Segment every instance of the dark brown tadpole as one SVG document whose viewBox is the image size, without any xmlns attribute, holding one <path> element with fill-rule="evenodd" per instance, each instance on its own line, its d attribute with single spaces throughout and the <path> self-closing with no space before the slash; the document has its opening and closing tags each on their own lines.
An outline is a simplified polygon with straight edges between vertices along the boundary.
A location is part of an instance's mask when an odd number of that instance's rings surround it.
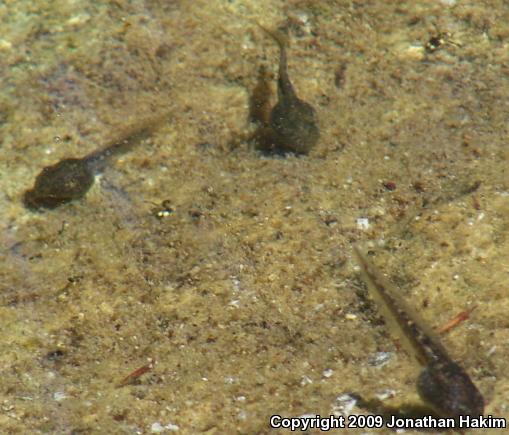
<svg viewBox="0 0 509 435">
<path fill-rule="evenodd" d="M 399 337 L 400 341 L 423 368 L 420 373 L 417 382 L 417 390 L 422 400 L 438 415 L 444 417 L 457 418 L 464 416 L 478 417 L 483 415 L 484 409 L 484 398 L 464 369 L 449 356 L 445 348 L 433 331 L 429 328 L 420 317 L 401 297 L 398 291 L 376 270 L 374 265 L 355 246 L 354 251 L 364 279 L 372 298 L 377 302 L 387 324 L 394 334 Z"/>
<path fill-rule="evenodd" d="M 278 101 L 271 111 L 269 125 L 272 131 L 272 136 L 274 151 L 285 152 L 293 152 L 296 154 L 307 154 L 315 145 L 319 138 L 319 130 L 317 117 L 315 109 L 308 103 L 298 98 L 289 77 L 287 69 L 287 61 L 286 42 L 280 34 L 272 32 L 260 25 L 263 30 L 275 40 L 280 49 L 280 54 L 278 80 Z"/>
<path fill-rule="evenodd" d="M 106 167 L 113 156 L 126 152 L 151 134 L 160 125 L 166 120 L 167 115 L 153 119 L 146 120 L 128 129 L 115 139 L 104 146 L 82 158 L 66 158 L 53 165 L 45 167 L 37 176 L 33 187 L 25 192 L 23 200 L 25 206 L 32 210 L 45 209 L 53 209 L 61 205 L 83 197 L 92 186 L 96 175 Z"/>
<path fill-rule="evenodd" d="M 419 376 L 417 382 L 417 390 L 420 397 L 426 403 L 436 412 L 441 415 L 454 418 L 467 415 L 473 417 L 478 417 L 483 415 L 484 411 L 484 399 L 479 391 L 463 368 L 452 360 L 442 361 L 431 363 L 424 367 Z"/>
<path fill-rule="evenodd" d="M 24 197 L 24 203 L 27 208 L 35 210 L 42 208 L 52 209 L 71 201 L 83 197 L 93 184 L 95 175 L 85 159 L 68 158 L 60 161 L 54 165 L 43 168 L 36 178 L 33 188 L 25 192 Z"/>
</svg>

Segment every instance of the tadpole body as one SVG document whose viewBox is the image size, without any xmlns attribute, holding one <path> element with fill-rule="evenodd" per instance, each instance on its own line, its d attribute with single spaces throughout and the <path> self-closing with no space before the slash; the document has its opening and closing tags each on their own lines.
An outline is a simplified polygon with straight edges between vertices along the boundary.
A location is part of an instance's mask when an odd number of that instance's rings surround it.
<svg viewBox="0 0 509 435">
<path fill-rule="evenodd" d="M 26 207 L 33 210 L 43 208 L 52 209 L 73 200 L 82 198 L 87 192 L 93 184 L 95 175 L 85 159 L 68 158 L 62 160 L 55 164 L 44 168 L 38 175 L 35 180 L 34 187 L 24 193 L 24 203 Z"/>
<path fill-rule="evenodd" d="M 266 138 L 265 142 L 272 141 L 272 145 L 263 144 L 261 148 L 275 147 L 274 151 L 291 152 L 298 154 L 307 154 L 317 144 L 319 137 L 319 130 L 317 117 L 315 109 L 308 103 L 302 100 L 298 97 L 290 80 L 288 73 L 286 43 L 282 36 L 260 26 L 265 32 L 275 40 L 279 47 L 280 51 L 278 79 L 277 85 L 278 95 L 278 101 L 270 113 L 269 126 L 271 131 Z"/>
<path fill-rule="evenodd" d="M 24 205 L 31 210 L 52 209 L 71 201 L 81 199 L 93 185 L 96 174 L 103 170 L 108 164 L 112 157 L 128 151 L 135 145 L 147 137 L 166 119 L 166 115 L 140 123 L 128 129 L 117 138 L 106 145 L 81 158 L 64 158 L 55 164 L 45 167 L 36 177 L 33 188 L 26 191 L 23 198 Z"/>
<path fill-rule="evenodd" d="M 418 315 L 404 300 L 399 293 L 383 276 L 358 248 L 354 246 L 354 251 L 369 292 L 371 296 L 377 303 L 388 327 L 400 338 L 400 342 L 416 359 L 422 368 L 417 380 L 417 391 L 422 400 L 439 416 L 456 419 L 462 416 L 478 417 L 483 415 L 485 405 L 483 396 L 464 369 L 450 357 L 444 346 L 435 334 Z"/>
</svg>

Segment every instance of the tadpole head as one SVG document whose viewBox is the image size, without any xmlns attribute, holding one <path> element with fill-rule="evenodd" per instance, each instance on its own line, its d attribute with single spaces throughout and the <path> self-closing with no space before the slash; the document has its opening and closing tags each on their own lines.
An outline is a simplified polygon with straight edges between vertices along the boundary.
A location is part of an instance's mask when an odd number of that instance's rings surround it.
<svg viewBox="0 0 509 435">
<path fill-rule="evenodd" d="M 44 168 L 38 175 L 35 180 L 33 188 L 26 191 L 23 200 L 26 207 L 30 209 L 35 210 L 43 208 L 52 209 L 71 201 L 83 197 L 93 184 L 94 180 L 94 175 L 86 160 L 70 158 L 62 160 L 56 164 Z"/>
<path fill-rule="evenodd" d="M 289 101 L 279 101 L 273 109 L 271 113 L 270 125 L 278 137 L 280 147 L 298 154 L 307 154 L 315 145 L 318 141 L 319 137 L 319 130 L 316 112 L 310 104 L 298 99 L 294 99 Z"/>
<path fill-rule="evenodd" d="M 482 416 L 484 412 L 484 401 L 483 397 L 468 375 L 460 366 L 453 362 L 431 364 L 424 368 L 420 374 L 417 383 L 417 389 L 420 396 L 435 412 L 441 416 L 456 418 L 460 416 L 467 416 L 475 417 Z"/>
</svg>

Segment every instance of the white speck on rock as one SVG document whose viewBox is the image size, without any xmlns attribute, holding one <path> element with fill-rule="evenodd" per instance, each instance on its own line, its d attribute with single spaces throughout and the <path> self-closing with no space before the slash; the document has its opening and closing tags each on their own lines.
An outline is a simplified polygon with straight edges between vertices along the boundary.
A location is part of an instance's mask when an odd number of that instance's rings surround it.
<svg viewBox="0 0 509 435">
<path fill-rule="evenodd" d="M 383 401 L 396 396 L 396 391 L 391 389 L 386 389 L 381 392 L 376 394 L 376 397 L 381 401 Z"/>
<path fill-rule="evenodd" d="M 346 393 L 341 395 L 336 398 L 335 402 L 332 407 L 332 414 L 336 416 L 345 416 L 345 417 L 350 415 L 357 402 L 357 398 L 350 394 Z"/>
<path fill-rule="evenodd" d="M 53 396 L 54 400 L 58 402 L 59 402 L 67 398 L 67 397 L 65 393 L 61 391 L 58 391 L 53 394 Z"/>
<path fill-rule="evenodd" d="M 238 299 L 230 301 L 228 305 L 235 308 L 239 308 L 240 306 L 240 300 L 236 300 Z"/>
<path fill-rule="evenodd" d="M 164 427 L 158 422 L 156 422 L 151 425 L 151 432 L 154 433 L 160 433 L 164 431 L 165 430 Z"/>
<path fill-rule="evenodd" d="M 371 356 L 368 360 L 368 364 L 371 366 L 378 367 L 382 367 L 388 363 L 391 358 L 392 358 L 393 354 L 392 352 L 378 352 Z"/>
<path fill-rule="evenodd" d="M 359 218 L 356 220 L 357 226 L 357 228 L 361 230 L 365 230 L 369 229 L 370 224 L 369 223 L 369 219 L 367 218 Z"/>
<path fill-rule="evenodd" d="M 322 374 L 325 378 L 329 378 L 333 375 L 334 371 L 331 369 L 328 369 L 324 370 Z"/>
<path fill-rule="evenodd" d="M 179 426 L 174 424 L 170 423 L 164 426 L 160 423 L 156 422 L 151 425 L 151 429 L 150 429 L 152 433 L 162 433 L 166 431 L 170 431 L 175 432 L 180 430 Z"/>
<path fill-rule="evenodd" d="M 237 382 L 238 378 L 237 378 L 233 376 L 226 376 L 224 379 L 225 384 L 233 384 Z"/>
<path fill-rule="evenodd" d="M 303 375 L 301 380 L 300 385 L 303 386 L 314 383 L 313 382 L 312 379 L 305 375 Z"/>
</svg>

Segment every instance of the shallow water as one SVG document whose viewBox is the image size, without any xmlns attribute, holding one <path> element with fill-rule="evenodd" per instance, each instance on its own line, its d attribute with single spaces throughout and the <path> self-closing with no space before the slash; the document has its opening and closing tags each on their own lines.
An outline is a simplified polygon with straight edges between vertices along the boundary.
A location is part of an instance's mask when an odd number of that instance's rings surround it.
<svg viewBox="0 0 509 435">
<path fill-rule="evenodd" d="M 0 197 L 2 250 L 0 287 L 1 363 L 2 367 L 0 433 L 172 433 L 266 433 L 272 413 L 287 416 L 340 413 L 367 414 L 358 401 L 353 408 L 343 404 L 346 392 L 381 401 L 385 407 L 402 410 L 420 403 L 414 384 L 420 369 L 397 345 L 364 291 L 352 253 L 354 243 L 378 252 L 374 261 L 432 327 L 441 326 L 460 312 L 476 306 L 469 319 L 441 338 L 450 355 L 465 368 L 487 400 L 485 414 L 509 418 L 508 338 L 509 278 L 507 271 L 509 196 L 507 132 L 509 80 L 506 40 L 509 6 L 497 2 L 469 5 L 458 2 L 434 2 L 246 1 L 31 2 L 19 0 L 1 5 Z M 272 105 L 276 100 L 277 46 L 253 23 L 254 19 L 270 29 L 289 28 L 289 74 L 299 96 L 316 108 L 320 123 L 320 141 L 307 157 L 262 156 L 245 140 L 256 128 L 248 122 L 249 102 L 261 65 L 271 71 Z M 45 212 L 32 212 L 23 207 L 23 195 L 42 168 L 68 157 L 83 157 L 106 144 L 140 120 L 169 111 L 169 122 L 154 130 L 152 136 L 110 163 L 83 199 Z M 131 372 L 152 362 L 151 368 L 137 379 L 122 383 Z M 425 44 L 438 34 L 444 43 L 428 53 Z M 373 363 L 386 354 L 383 364 Z"/>
</svg>

